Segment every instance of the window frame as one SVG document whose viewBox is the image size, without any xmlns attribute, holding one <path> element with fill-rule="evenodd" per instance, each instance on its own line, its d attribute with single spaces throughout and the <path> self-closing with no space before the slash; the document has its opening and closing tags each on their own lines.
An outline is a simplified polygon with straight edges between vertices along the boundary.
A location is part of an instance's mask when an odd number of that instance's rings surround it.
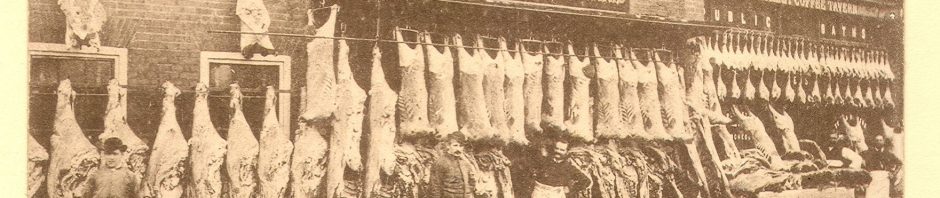
<svg viewBox="0 0 940 198">
<path fill-rule="evenodd" d="M 199 82 L 204 84 L 209 85 L 211 64 L 234 64 L 256 66 L 273 66 L 278 67 L 278 98 L 278 116 L 281 132 L 290 133 L 291 100 L 291 57 L 286 55 L 266 56 L 256 56 L 251 59 L 245 59 L 241 53 L 235 52 L 201 51 L 200 54 L 199 77 Z"/>
</svg>

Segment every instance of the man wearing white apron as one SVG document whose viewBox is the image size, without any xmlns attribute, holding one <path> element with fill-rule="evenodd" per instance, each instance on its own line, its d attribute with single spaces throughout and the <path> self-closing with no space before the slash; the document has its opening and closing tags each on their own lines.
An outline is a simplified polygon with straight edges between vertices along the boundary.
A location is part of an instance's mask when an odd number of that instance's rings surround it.
<svg viewBox="0 0 940 198">
<path fill-rule="evenodd" d="M 535 181 L 531 197 L 544 198 L 567 198 L 566 194 L 577 192 L 582 190 L 590 185 L 591 181 L 589 177 L 574 166 L 567 160 L 567 155 L 569 143 L 564 140 L 556 140 L 553 145 L 550 155 L 545 157 L 541 162 L 536 165 L 533 176 Z"/>
<path fill-rule="evenodd" d="M 866 198 L 885 198 L 889 197 L 891 190 L 891 180 L 897 172 L 902 163 L 896 156 L 885 149 L 885 141 L 884 136 L 879 134 L 873 137 L 871 150 L 862 151 L 861 155 L 865 161 L 863 168 L 871 173 L 872 180 L 866 190 Z"/>
</svg>

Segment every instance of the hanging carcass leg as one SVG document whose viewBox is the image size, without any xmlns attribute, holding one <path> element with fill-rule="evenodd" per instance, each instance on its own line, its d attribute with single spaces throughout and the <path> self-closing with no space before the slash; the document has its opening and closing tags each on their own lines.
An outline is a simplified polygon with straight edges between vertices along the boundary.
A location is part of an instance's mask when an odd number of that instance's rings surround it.
<svg viewBox="0 0 940 198">
<path fill-rule="evenodd" d="M 565 50 L 559 49 L 554 51 L 547 45 L 542 47 L 545 54 L 543 87 L 544 91 L 544 102 L 542 108 L 541 127 L 545 130 L 558 132 L 566 130 L 564 123 L 565 85 L 564 82 L 567 64 L 564 56 L 549 54 L 553 53 L 560 54 Z"/>
<path fill-rule="evenodd" d="M 227 174 L 228 196 L 240 198 L 256 197 L 255 190 L 257 185 L 256 176 L 259 144 L 249 126 L 242 110 L 242 99 L 243 95 L 238 84 L 230 85 L 231 100 L 229 105 L 233 110 L 232 116 L 228 127 L 227 140 L 227 152 L 225 156 L 225 166 Z"/>
<path fill-rule="evenodd" d="M 338 103 L 334 119 L 332 123 L 333 129 L 330 139 L 330 149 L 328 154 L 327 171 L 327 186 L 326 193 L 327 197 L 332 197 L 339 196 L 345 189 L 344 175 L 347 167 L 353 171 L 357 171 L 361 169 L 361 160 L 359 146 L 359 140 L 361 136 L 361 129 L 363 118 L 364 103 L 366 98 L 364 91 L 356 84 L 353 78 L 348 56 L 349 56 L 349 48 L 345 40 L 337 40 L 337 61 L 336 76 L 337 80 L 336 95 Z"/>
<path fill-rule="evenodd" d="M 294 144 L 299 146 L 294 147 L 291 158 L 290 173 L 291 197 L 313 197 L 321 195 L 320 186 L 325 175 L 326 165 L 327 142 L 323 136 L 331 130 L 330 123 L 321 121 L 307 122 L 300 121 L 298 124 L 299 128 L 294 133 Z M 305 111 L 307 104 L 307 89 L 302 88 L 300 95 L 300 110 Z M 313 93 L 319 93 L 323 90 L 319 90 Z"/>
<path fill-rule="evenodd" d="M 577 55 L 572 44 L 567 44 L 567 51 L 568 60 L 567 71 L 567 81 L 569 90 L 568 101 L 566 104 L 565 124 L 567 128 L 567 135 L 584 141 L 591 142 L 594 140 L 593 127 L 593 122 L 591 110 L 592 104 L 590 92 L 590 79 L 586 74 L 586 69 L 589 69 L 590 60 L 586 58 L 583 59 Z"/>
<path fill-rule="evenodd" d="M 485 99 L 490 124 L 495 131 L 497 138 L 503 142 L 508 142 L 510 134 L 506 119 L 504 82 L 505 82 L 505 65 L 500 63 L 503 58 L 503 54 L 498 51 L 489 51 L 482 49 L 478 52 L 481 58 L 481 65 L 483 68 L 483 79 L 484 101 Z M 485 47 L 483 36 L 478 35 L 476 41 L 480 47 Z M 501 37 L 497 39 L 502 42 L 505 39 Z"/>
<path fill-rule="evenodd" d="M 189 140 L 190 150 L 190 159 L 191 177 L 190 181 L 185 190 L 189 193 L 184 197 L 201 197 L 214 198 L 221 197 L 222 191 L 222 176 L 220 172 L 222 167 L 227 147 L 226 141 L 219 135 L 211 121 L 209 111 L 207 98 L 209 90 L 207 85 L 202 83 L 197 83 L 195 91 L 196 95 L 193 113 L 193 124 L 192 135 Z"/>
<path fill-rule="evenodd" d="M 521 56 L 524 73 L 523 94 L 525 106 L 525 129 L 527 133 L 540 134 L 544 131 L 540 125 L 541 121 L 543 90 L 543 77 L 542 77 L 544 65 L 543 49 L 537 47 L 530 49 L 524 44 L 520 44 Z"/>
<path fill-rule="evenodd" d="M 595 116 L 596 138 L 610 139 L 619 138 L 625 138 L 627 133 L 623 132 L 622 117 L 619 110 L 620 105 L 619 78 L 616 60 L 611 59 L 609 60 L 601 57 L 601 53 L 596 44 L 593 47 L 593 52 L 595 56 L 594 61 L 595 77 L 597 86 L 595 91 L 596 93 L 594 109 Z"/>
<path fill-rule="evenodd" d="M 150 156 L 148 164 L 147 172 L 141 185 L 140 193 L 141 197 L 172 198 L 178 198 L 183 196 L 183 177 L 188 174 L 186 162 L 189 150 L 189 146 L 183 135 L 176 116 L 176 108 L 175 101 L 176 97 L 180 95 L 181 91 L 169 82 L 164 82 L 162 86 L 163 90 L 162 111 L 162 116 L 153 145 L 153 151 Z"/>
<path fill-rule="evenodd" d="M 779 134 L 783 143 L 783 147 L 786 153 L 796 152 L 801 151 L 798 138 L 797 137 L 794 130 L 794 123 L 792 119 L 788 113 L 784 110 L 777 111 L 774 107 L 768 104 L 768 108 L 771 113 L 772 120 L 774 123 L 774 128 Z"/>
<path fill-rule="evenodd" d="M 505 104 L 506 120 L 509 132 L 509 143 L 521 145 L 528 145 L 529 141 L 526 136 L 525 131 L 525 111 L 526 103 L 524 93 L 525 70 L 522 58 L 522 54 L 519 50 L 519 45 L 517 42 L 510 50 L 506 39 L 500 39 L 500 47 L 502 55 L 502 59 L 499 64 L 503 65 L 505 78 L 504 86 L 505 96 Z M 509 51 L 511 50 L 515 51 L 515 53 Z"/>
<path fill-rule="evenodd" d="M 454 59 L 450 47 L 432 45 L 431 34 L 426 34 L 423 40 L 424 44 L 424 50 L 427 56 L 428 83 L 428 118 L 432 127 L 435 129 L 437 136 L 444 137 L 458 130 L 457 120 L 456 103 L 454 88 Z"/>
<path fill-rule="evenodd" d="M 650 139 L 651 137 L 645 130 L 642 120 L 641 109 L 639 101 L 639 97 L 637 88 L 639 75 L 638 70 L 631 62 L 635 57 L 632 50 L 623 50 L 618 46 L 615 50 L 615 56 L 617 60 L 619 83 L 620 98 L 619 105 L 620 115 L 622 116 L 621 121 L 624 127 L 622 130 L 624 137 L 633 137 L 641 139 Z"/>
<path fill-rule="evenodd" d="M 659 53 L 653 52 L 653 61 L 656 65 L 656 69 L 659 85 L 659 97 L 663 110 L 663 120 L 666 131 L 676 139 L 686 141 L 691 140 L 692 136 L 686 130 L 685 125 L 688 118 L 688 109 L 681 95 L 685 94 L 684 85 L 679 82 L 679 75 L 674 64 L 665 64 L 660 58 Z"/>
<path fill-rule="evenodd" d="M 415 45 L 404 43 L 404 38 L 402 34 L 403 29 L 397 29 L 395 33 L 397 41 L 402 42 L 397 44 L 399 56 L 399 65 L 401 84 L 397 106 L 399 119 L 399 132 L 405 136 L 410 137 L 427 134 L 431 132 L 430 124 L 427 118 L 428 109 L 427 106 L 428 96 L 425 77 L 426 66 L 424 62 L 423 51 L 420 45 Z M 416 33 L 419 40 L 421 35 Z"/>
<path fill-rule="evenodd" d="M 72 88 L 70 80 L 67 79 L 60 82 L 57 91 L 57 101 L 53 135 L 50 137 L 52 154 L 47 177 L 47 188 L 49 197 L 63 197 L 70 198 L 76 195 L 80 195 L 86 186 L 88 177 L 97 170 L 99 163 L 99 155 L 95 146 L 93 146 L 85 136 L 76 119 L 73 106 L 76 93 Z"/>
<path fill-rule="evenodd" d="M 266 86 L 264 118 L 263 122 L 262 131 L 260 132 L 258 164 L 258 175 L 260 187 L 259 197 L 266 198 L 279 198 L 287 196 L 287 186 L 289 179 L 289 169 L 291 153 L 294 147 L 290 139 L 289 131 L 284 129 L 290 127 L 281 128 L 277 116 L 277 90 L 272 86 Z"/>
<path fill-rule="evenodd" d="M 667 133 L 663 123 L 662 109 L 657 86 L 656 70 L 653 65 L 652 55 L 651 54 L 647 56 L 648 63 L 646 64 L 641 63 L 637 58 L 631 56 L 632 61 L 631 62 L 638 71 L 638 84 L 637 88 L 638 92 L 641 116 L 644 124 L 645 130 L 654 140 L 667 140 L 673 138 Z"/>
<path fill-rule="evenodd" d="M 146 164 L 145 160 L 149 154 L 149 148 L 131 129 L 127 122 L 127 114 L 126 110 L 127 102 L 127 93 L 126 88 L 122 88 L 118 83 L 117 79 L 111 79 L 107 88 L 109 97 L 106 113 L 103 133 L 98 136 L 100 142 L 112 137 L 116 137 L 122 140 L 123 143 L 129 147 L 125 152 L 127 156 L 126 162 L 128 169 L 135 173 L 138 180 L 142 178 L 146 168 Z"/>
<path fill-rule="evenodd" d="M 495 130 L 490 125 L 484 93 L 483 83 L 484 79 L 483 69 L 480 63 L 481 50 L 477 49 L 470 49 L 462 47 L 457 47 L 457 59 L 459 75 L 458 78 L 457 101 L 458 123 L 460 130 L 466 134 L 472 140 L 482 140 L 496 138 Z M 453 41 L 456 46 L 463 46 L 463 38 L 459 35 L 455 35 Z"/>
<path fill-rule="evenodd" d="M 367 150 L 366 161 L 364 165 L 363 197 L 369 198 L 382 188 L 381 181 L 382 176 L 391 176 L 395 165 L 394 143 L 396 131 L 395 119 L 397 95 L 390 87 L 386 81 L 384 72 L 381 62 L 381 53 L 377 44 L 372 49 L 372 60 L 369 95 L 368 126 L 369 137 Z"/>
<path fill-rule="evenodd" d="M 739 122 L 741 129 L 750 136 L 756 148 L 765 154 L 780 157 L 772 140 L 766 132 L 766 130 L 763 124 L 757 116 L 756 116 L 748 110 L 742 111 L 736 106 L 732 106 L 732 112 L 736 121 Z"/>
<path fill-rule="evenodd" d="M 309 94 L 305 101 L 307 104 L 299 118 L 303 120 L 318 121 L 325 121 L 332 116 L 333 112 L 336 108 L 336 103 L 333 89 L 335 85 L 334 40 L 330 39 L 314 39 L 306 45 L 308 59 L 306 77 L 306 90 Z M 330 12 L 329 18 L 322 23 L 320 27 L 316 29 L 315 36 L 326 37 L 333 37 L 335 33 L 337 15 L 340 9 L 339 5 L 332 5 L 329 10 Z"/>
</svg>

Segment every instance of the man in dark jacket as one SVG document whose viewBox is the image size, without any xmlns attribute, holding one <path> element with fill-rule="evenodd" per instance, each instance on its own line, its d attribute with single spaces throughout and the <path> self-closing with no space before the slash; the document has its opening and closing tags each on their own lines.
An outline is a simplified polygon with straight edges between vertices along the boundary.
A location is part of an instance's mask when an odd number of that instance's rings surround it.
<svg viewBox="0 0 940 198">
<path fill-rule="evenodd" d="M 866 197 L 869 198 L 889 197 L 892 177 L 894 177 L 902 164 L 901 160 L 891 153 L 885 150 L 885 145 L 886 143 L 883 135 L 879 134 L 873 137 L 871 144 L 872 148 L 869 150 L 864 151 L 860 154 L 864 159 L 865 162 L 863 168 L 869 172 L 872 178 L 871 182 L 866 190 Z"/>
<path fill-rule="evenodd" d="M 535 168 L 533 177 L 535 181 L 532 193 L 532 197 L 545 198 L 564 198 L 571 193 L 580 191 L 591 185 L 591 179 L 584 173 L 578 169 L 568 161 L 568 148 L 569 144 L 566 140 L 559 139 L 554 142 L 550 156 L 545 157 Z"/>
<path fill-rule="evenodd" d="M 445 137 L 444 146 L 444 153 L 436 159 L 431 168 L 430 179 L 431 192 L 430 197 L 439 198 L 474 198 L 474 167 L 471 161 L 467 157 L 464 151 L 465 136 L 460 132 L 455 132 Z"/>
<path fill-rule="evenodd" d="M 101 164 L 98 170 L 94 174 L 90 175 L 88 181 L 84 198 L 126 198 L 137 197 L 136 189 L 139 182 L 134 173 L 128 169 L 125 161 L 124 153 L 127 148 L 119 138 L 113 137 L 105 140 L 101 150 Z"/>
</svg>

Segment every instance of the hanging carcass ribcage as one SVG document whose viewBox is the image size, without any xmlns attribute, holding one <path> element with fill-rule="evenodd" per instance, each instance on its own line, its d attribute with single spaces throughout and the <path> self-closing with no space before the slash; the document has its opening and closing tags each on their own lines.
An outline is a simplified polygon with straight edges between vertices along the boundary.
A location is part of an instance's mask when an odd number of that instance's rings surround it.
<svg viewBox="0 0 940 198">
<path fill-rule="evenodd" d="M 107 138 L 116 137 L 120 139 L 128 147 L 125 152 L 128 156 L 126 160 L 127 167 L 136 174 L 135 176 L 141 179 L 146 169 L 146 159 L 149 154 L 149 148 L 131 129 L 127 122 L 127 114 L 126 110 L 127 102 L 127 93 L 126 88 L 121 87 L 116 79 L 111 79 L 107 88 L 109 97 L 108 106 L 104 120 L 104 132 L 98 136 L 100 142 L 104 142 Z"/>
<path fill-rule="evenodd" d="M 652 55 L 647 56 L 649 62 L 645 65 L 635 57 L 631 57 L 632 61 L 631 62 L 638 71 L 638 84 L 637 89 L 640 109 L 640 113 L 646 132 L 653 138 L 659 140 L 673 139 L 666 131 L 663 120 L 662 111 L 658 90 L 658 85 L 656 71 L 652 58 Z"/>
<path fill-rule="evenodd" d="M 228 126 L 227 139 L 227 152 L 225 158 L 225 166 L 227 175 L 228 187 L 228 196 L 233 197 L 252 197 L 256 196 L 254 191 L 257 185 L 256 176 L 259 145 L 249 126 L 242 110 L 242 100 L 243 96 L 240 86 L 236 84 L 230 84 L 230 91 L 231 99 L 229 104 L 232 109 L 232 116 Z"/>
<path fill-rule="evenodd" d="M 487 111 L 487 106 L 484 95 L 483 80 L 484 82 L 484 70 L 480 63 L 481 50 L 462 47 L 457 47 L 458 78 L 457 101 L 458 125 L 461 131 L 471 139 L 476 140 L 496 138 L 496 134 L 489 121 L 489 115 Z M 455 35 L 453 41 L 456 46 L 463 46 L 463 38 L 459 35 Z M 478 46 L 482 44 L 477 43 Z"/>
<path fill-rule="evenodd" d="M 303 112 L 299 117 L 304 120 L 319 121 L 324 121 L 331 117 L 336 108 L 336 103 L 333 89 L 336 85 L 334 56 L 335 46 L 335 41 L 330 39 L 314 39 L 306 45 L 308 59 L 306 77 L 306 91 L 311 94 L 305 99 L 307 104 Z M 341 7 L 335 4 L 329 7 L 330 13 L 329 18 L 318 27 L 315 32 L 315 36 L 328 37 L 333 37 L 335 33 L 337 15 Z"/>
<path fill-rule="evenodd" d="M 395 107 L 397 95 L 390 87 L 386 81 L 384 72 L 381 62 L 381 54 L 378 45 L 374 45 L 372 52 L 373 60 L 372 59 L 369 95 L 368 127 L 370 132 L 368 146 L 368 153 L 366 162 L 364 166 L 363 194 L 366 198 L 371 197 L 374 192 L 381 188 L 380 178 L 383 174 L 391 176 L 395 162 L 394 145 L 396 131 L 395 120 Z"/>
<path fill-rule="evenodd" d="M 595 76 L 596 80 L 596 94 L 594 107 L 595 127 L 596 138 L 624 138 L 627 133 L 623 132 L 623 126 L 621 123 L 622 116 L 619 109 L 620 105 L 619 103 L 620 99 L 619 82 L 616 60 L 603 58 L 596 44 L 593 47 Z"/>
<path fill-rule="evenodd" d="M 524 44 L 520 44 L 521 56 L 524 72 L 523 92 L 525 107 L 525 130 L 540 133 L 544 130 L 540 127 L 541 120 L 543 91 L 542 78 L 544 63 L 544 58 L 542 54 L 543 50 L 538 47 L 530 49 Z"/>
<path fill-rule="evenodd" d="M 270 198 L 283 197 L 287 195 L 287 186 L 289 179 L 289 173 L 290 158 L 293 148 L 293 144 L 290 140 L 290 134 L 280 126 L 277 115 L 277 90 L 272 86 L 266 86 L 264 118 L 260 135 L 259 144 L 258 168 L 257 172 L 260 186 L 259 197 Z"/>
<path fill-rule="evenodd" d="M 645 128 L 643 124 L 638 92 L 637 88 L 638 84 L 638 71 L 630 61 L 635 59 L 632 50 L 621 50 L 621 48 L 616 48 L 615 55 L 618 58 L 617 63 L 619 78 L 619 86 L 620 94 L 619 108 L 622 119 L 621 121 L 624 126 L 625 133 L 626 133 L 625 137 L 629 137 L 631 136 L 646 139 L 651 137 L 645 132 Z"/>
<path fill-rule="evenodd" d="M 564 56 L 549 54 L 552 52 L 547 44 L 542 48 L 545 53 L 543 88 L 544 92 L 544 102 L 542 106 L 541 127 L 545 130 L 549 130 L 562 131 L 566 129 L 564 122 L 565 86 L 564 81 L 566 75 L 565 72 L 567 65 Z M 560 53 L 564 50 L 557 50 L 556 53 Z"/>
<path fill-rule="evenodd" d="M 510 132 L 507 124 L 505 92 L 504 86 L 505 78 L 505 65 L 500 63 L 503 58 L 503 54 L 498 51 L 490 51 L 482 48 L 479 52 L 481 59 L 481 65 L 483 68 L 483 83 L 484 97 L 486 104 L 490 124 L 495 131 L 496 135 L 500 140 L 505 142 L 509 140 L 510 136 Z M 486 47 L 484 41 L 484 36 L 477 35 L 477 43 L 482 47 Z M 504 40 L 504 38 L 498 38 L 498 40 Z"/>
<path fill-rule="evenodd" d="M 404 39 L 402 32 L 407 30 L 400 29 L 396 29 L 395 34 L 397 41 L 402 42 L 397 44 L 400 76 L 401 82 L 401 87 L 397 104 L 399 120 L 399 132 L 406 137 L 412 137 L 423 134 L 427 134 L 431 132 L 430 124 L 427 118 L 428 108 L 427 104 L 428 98 L 425 75 L 426 67 L 424 60 L 424 56 L 423 49 L 420 45 L 404 43 Z M 416 33 L 416 37 L 421 38 L 422 34 Z"/>
<path fill-rule="evenodd" d="M 428 118 L 432 127 L 434 128 L 438 136 L 445 137 L 449 134 L 458 131 L 456 105 L 456 101 L 454 89 L 454 59 L 450 48 L 448 47 L 434 45 L 430 34 L 426 34 L 423 40 L 426 55 L 428 71 Z"/>
<path fill-rule="evenodd" d="M 184 175 L 188 174 L 186 162 L 189 150 L 189 146 L 183 135 L 177 119 L 175 101 L 181 92 L 175 85 L 167 81 L 162 84 L 163 91 L 162 110 L 162 116 L 153 145 L 153 150 L 149 159 L 147 172 L 141 185 L 140 195 L 142 197 L 177 198 L 182 197 L 184 188 L 183 187 Z"/>
<path fill-rule="evenodd" d="M 220 197 L 222 193 L 222 176 L 220 172 L 224 159 L 227 147 L 227 143 L 218 133 L 211 121 L 208 106 L 208 85 L 199 82 L 196 86 L 196 92 L 193 116 L 192 137 L 189 139 L 191 176 L 190 182 L 185 189 L 188 193 L 185 197 L 206 197 L 213 198 Z"/>
<path fill-rule="evenodd" d="M 33 137 L 32 134 L 27 134 L 27 161 L 26 165 L 27 169 L 27 197 L 31 198 L 40 188 L 45 180 L 46 168 L 50 154 Z"/>
<path fill-rule="evenodd" d="M 345 124 L 344 130 L 347 137 L 348 144 L 346 144 L 344 159 L 345 163 L 350 170 L 360 171 L 362 166 L 362 158 L 360 152 L 360 140 L 363 132 L 362 128 L 364 118 L 365 104 L 367 96 L 365 91 L 355 81 L 349 59 L 349 47 L 345 40 L 337 40 L 338 51 L 337 62 L 337 84 L 339 104 L 337 112 L 346 114 L 347 119 L 342 120 Z"/>
<path fill-rule="evenodd" d="M 47 192 L 49 197 L 65 197 L 69 198 L 82 193 L 82 191 L 86 186 L 88 176 L 97 170 L 99 163 L 99 155 L 95 146 L 91 144 L 78 124 L 73 107 L 76 93 L 72 88 L 70 80 L 61 80 L 57 90 L 57 97 L 56 112 L 54 126 L 54 132 L 50 138 L 51 146 L 51 158 L 49 166 L 47 180 Z"/>
<path fill-rule="evenodd" d="M 509 131 L 509 142 L 521 145 L 527 145 L 529 142 L 525 135 L 525 108 L 526 106 L 524 93 L 525 69 L 523 65 L 522 55 L 519 51 L 519 47 L 518 42 L 509 49 L 506 39 L 500 39 L 499 43 L 502 55 L 502 59 L 499 64 L 504 65 L 505 84 L 504 82 L 506 120 Z M 515 51 L 514 55 L 510 50 Z"/>
<path fill-rule="evenodd" d="M 656 66 L 656 70 L 659 87 L 659 97 L 662 107 L 664 125 L 667 132 L 675 138 L 683 140 L 688 140 L 692 138 L 691 134 L 686 130 L 685 125 L 688 119 L 688 109 L 682 97 L 685 94 L 684 87 L 679 80 L 679 75 L 674 64 L 667 64 L 661 60 L 658 53 L 653 53 L 653 61 Z"/>
<path fill-rule="evenodd" d="M 592 104 L 590 92 L 590 80 L 585 71 L 589 69 L 590 60 L 586 58 L 583 59 L 577 55 L 572 44 L 567 44 L 567 51 L 568 60 L 567 71 L 567 81 L 569 90 L 568 101 L 566 104 L 565 123 L 568 134 L 575 138 L 590 142 L 594 139 L 593 129 L 592 108 Z"/>
</svg>

